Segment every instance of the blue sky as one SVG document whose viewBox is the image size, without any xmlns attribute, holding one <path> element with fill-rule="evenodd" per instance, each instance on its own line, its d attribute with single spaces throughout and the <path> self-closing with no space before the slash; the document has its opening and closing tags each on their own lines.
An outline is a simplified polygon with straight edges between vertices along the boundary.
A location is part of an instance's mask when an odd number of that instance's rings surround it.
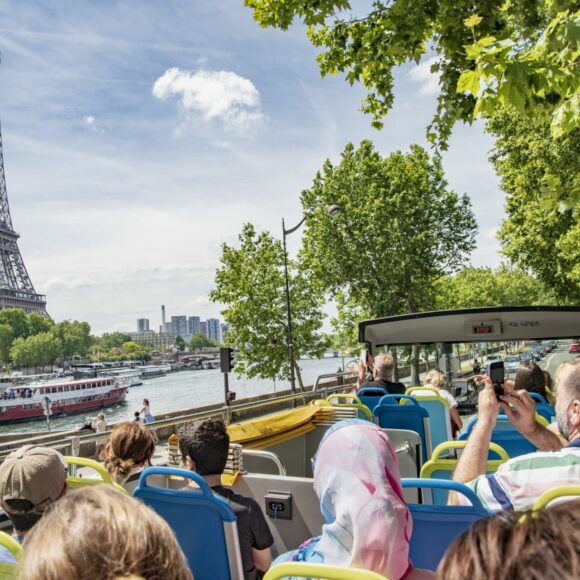
<svg viewBox="0 0 580 580">
<path fill-rule="evenodd" d="M 8 192 L 15 229 L 21 234 L 20 248 L 36 289 L 48 295 L 48 309 L 54 319 L 87 319 L 95 332 L 135 329 L 137 317 L 149 317 L 154 327 L 160 323 L 160 304 L 165 304 L 169 315 L 218 316 L 220 307 L 207 301 L 222 242 L 233 243 L 245 221 L 278 234 L 282 216 L 291 224 L 300 219 L 299 193 L 308 186 L 326 158 L 337 160 L 346 143 L 371 139 L 383 154 L 417 143 L 425 145 L 425 129 L 435 109 L 436 80 L 431 77 L 426 63 L 397 71 L 396 104 L 380 133 L 370 128 L 370 119 L 358 111 L 363 91 L 337 77 L 320 79 L 314 52 L 299 25 L 286 32 L 259 29 L 241 0 L 184 1 L 125 0 L 3 1 L 0 5 L 0 111 Z M 443 161 L 451 188 L 470 195 L 480 230 L 472 264 L 496 266 L 500 261 L 495 234 L 503 216 L 503 196 L 486 156 L 493 142 L 477 124 L 457 127 Z M 300 238 L 294 234 L 289 250 L 297 250 Z"/>
</svg>

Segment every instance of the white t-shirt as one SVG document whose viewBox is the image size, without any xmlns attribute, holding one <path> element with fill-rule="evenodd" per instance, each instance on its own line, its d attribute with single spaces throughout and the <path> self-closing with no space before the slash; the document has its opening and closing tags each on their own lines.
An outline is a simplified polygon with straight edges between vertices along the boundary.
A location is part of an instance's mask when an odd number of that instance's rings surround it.
<svg viewBox="0 0 580 580">
<path fill-rule="evenodd" d="M 458 406 L 458 404 L 456 399 L 448 391 L 444 389 L 440 389 L 431 385 L 427 384 L 424 387 L 432 390 L 443 398 L 448 402 L 450 409 Z M 429 396 L 429 392 L 425 391 L 417 390 L 412 393 L 412 395 L 418 397 L 422 397 Z"/>
</svg>

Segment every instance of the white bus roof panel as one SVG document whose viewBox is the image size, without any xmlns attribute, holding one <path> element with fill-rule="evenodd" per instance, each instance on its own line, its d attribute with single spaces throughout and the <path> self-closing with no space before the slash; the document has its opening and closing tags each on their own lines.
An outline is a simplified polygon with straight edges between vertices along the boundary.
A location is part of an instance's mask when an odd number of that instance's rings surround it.
<svg viewBox="0 0 580 580">
<path fill-rule="evenodd" d="M 374 346 L 445 342 L 469 342 L 523 340 L 540 340 L 556 338 L 580 338 L 580 306 L 569 307 L 539 306 L 532 307 L 475 308 L 452 311 L 441 311 L 416 313 L 359 322 L 359 343 L 369 343 Z"/>
</svg>

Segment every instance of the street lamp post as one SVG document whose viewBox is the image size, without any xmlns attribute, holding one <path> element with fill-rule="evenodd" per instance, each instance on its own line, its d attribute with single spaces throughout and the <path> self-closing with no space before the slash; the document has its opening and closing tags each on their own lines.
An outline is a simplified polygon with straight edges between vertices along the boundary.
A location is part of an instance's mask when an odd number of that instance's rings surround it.
<svg viewBox="0 0 580 580">
<path fill-rule="evenodd" d="M 300 228 L 306 219 L 307 215 L 304 215 L 298 224 L 292 228 L 286 229 L 285 225 L 285 221 L 282 217 L 283 246 L 284 256 L 285 290 L 286 296 L 287 324 L 287 341 L 288 359 L 290 367 L 290 380 L 292 393 L 296 391 L 293 349 L 292 326 L 291 303 L 288 269 L 288 259 L 287 252 L 286 237 Z M 331 216 L 337 215 L 341 210 L 340 206 L 335 204 L 327 206 L 327 213 Z"/>
</svg>

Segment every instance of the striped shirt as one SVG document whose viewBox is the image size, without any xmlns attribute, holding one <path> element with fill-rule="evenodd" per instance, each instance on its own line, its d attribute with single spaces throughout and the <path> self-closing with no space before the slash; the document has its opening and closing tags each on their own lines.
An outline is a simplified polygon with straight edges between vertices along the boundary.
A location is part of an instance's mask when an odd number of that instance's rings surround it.
<svg viewBox="0 0 580 580">
<path fill-rule="evenodd" d="M 529 509 L 543 493 L 555 487 L 580 484 L 580 438 L 558 452 L 537 452 L 524 455 L 512 459 L 501 465 L 494 474 L 482 475 L 467 484 L 476 494 L 487 509 L 493 512 L 512 509 L 519 510 Z M 458 494 L 460 505 L 469 505 L 469 501 L 462 495 Z"/>
</svg>

